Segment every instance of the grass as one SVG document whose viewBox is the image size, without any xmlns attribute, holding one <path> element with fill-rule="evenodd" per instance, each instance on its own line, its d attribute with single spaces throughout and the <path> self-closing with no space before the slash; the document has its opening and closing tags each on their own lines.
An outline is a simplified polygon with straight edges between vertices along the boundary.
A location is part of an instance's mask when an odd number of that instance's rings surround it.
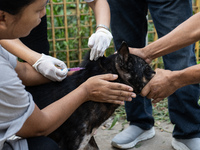
<svg viewBox="0 0 200 150">
<path fill-rule="evenodd" d="M 153 114 L 155 121 L 155 123 L 159 121 L 170 122 L 168 108 L 168 102 L 167 98 L 163 100 L 158 103 L 154 104 L 153 105 Z"/>
</svg>

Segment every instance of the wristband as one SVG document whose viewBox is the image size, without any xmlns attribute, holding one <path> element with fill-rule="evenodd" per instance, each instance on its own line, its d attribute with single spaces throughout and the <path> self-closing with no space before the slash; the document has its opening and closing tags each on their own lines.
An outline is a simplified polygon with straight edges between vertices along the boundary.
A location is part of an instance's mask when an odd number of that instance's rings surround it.
<svg viewBox="0 0 200 150">
<path fill-rule="evenodd" d="M 96 29 L 96 31 L 98 27 L 101 27 L 109 31 L 109 29 L 106 25 L 101 24 L 97 25 Z"/>
</svg>

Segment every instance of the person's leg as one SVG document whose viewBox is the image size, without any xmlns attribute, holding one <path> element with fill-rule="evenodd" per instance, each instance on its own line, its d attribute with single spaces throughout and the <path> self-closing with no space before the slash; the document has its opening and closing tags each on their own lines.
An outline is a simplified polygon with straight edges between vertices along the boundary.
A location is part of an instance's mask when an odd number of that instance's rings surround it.
<svg viewBox="0 0 200 150">
<path fill-rule="evenodd" d="M 42 137 L 38 137 L 28 138 L 27 141 L 29 150 L 61 150 L 56 142 L 51 139 L 50 138 L 41 136 Z"/>
<path fill-rule="evenodd" d="M 111 30 L 114 40 L 115 48 L 118 49 L 123 41 L 127 43 L 129 47 L 135 47 L 139 48 L 144 47 L 146 42 L 147 24 L 147 18 L 146 20 L 147 11 L 146 0 L 128 0 L 130 1 L 122 0 L 107 0 L 110 6 L 111 12 Z M 152 108 L 151 101 L 138 95 L 137 98 L 133 99 L 132 102 L 126 102 L 125 105 L 127 117 L 127 120 L 131 122 L 129 128 L 123 131 L 114 137 L 112 141 L 112 145 L 116 147 L 127 148 L 133 147 L 137 142 L 136 138 L 145 132 L 150 130 L 152 134 L 147 134 L 152 137 L 155 133 L 152 128 L 154 124 L 154 120 L 152 116 Z"/>
<path fill-rule="evenodd" d="M 117 50 L 119 48 L 123 40 L 127 43 L 129 47 L 137 47 L 137 48 L 145 46 L 145 42 L 147 30 L 147 22 L 146 18 L 147 10 L 146 4 L 144 0 L 139 1 L 133 0 L 128 1 L 120 0 L 108 0 L 110 6 L 111 12 L 111 31 L 113 36 L 115 47 Z M 132 102 L 126 102 L 125 107 L 126 107 L 127 115 L 127 120 L 131 122 L 131 124 L 137 125 L 138 126 L 143 129 L 150 129 L 153 125 L 154 124 L 154 120 L 152 116 L 152 110 L 151 101 L 144 98 L 138 95 Z"/>
<path fill-rule="evenodd" d="M 170 119 L 175 126 L 173 133 L 173 136 L 178 139 L 187 139 L 191 138 L 200 137 L 200 108 L 198 104 L 199 92 L 199 84 L 190 85 L 177 90 L 177 91 L 168 98 Z M 152 15 L 155 26 L 157 30 L 158 36 L 161 37 L 166 34 L 172 30 L 192 15 L 192 5 L 191 7 L 192 1 L 190 0 L 178 0 L 174 1 L 164 0 L 149 0 L 149 9 Z M 194 49 L 194 44 L 184 48 L 170 54 L 163 56 L 164 65 L 166 69 L 173 70 L 180 70 L 185 68 L 196 64 Z"/>
</svg>

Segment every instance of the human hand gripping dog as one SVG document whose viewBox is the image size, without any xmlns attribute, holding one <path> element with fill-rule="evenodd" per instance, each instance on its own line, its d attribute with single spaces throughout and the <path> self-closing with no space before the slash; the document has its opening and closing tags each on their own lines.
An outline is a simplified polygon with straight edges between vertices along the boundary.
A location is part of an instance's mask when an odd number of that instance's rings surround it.
<svg viewBox="0 0 200 150">
<path fill-rule="evenodd" d="M 84 93 L 88 93 L 87 96 L 88 98 L 86 99 L 94 101 L 99 102 L 113 103 L 123 105 L 124 103 L 124 101 L 131 101 L 133 100 L 131 99 L 136 97 L 136 94 L 132 92 L 134 92 L 132 87 L 124 84 L 111 82 L 108 81 L 113 81 L 117 79 L 118 77 L 118 75 L 112 74 L 106 74 L 102 75 L 99 75 L 91 77 L 83 84 L 81 86 L 85 85 L 84 86 L 84 89 L 87 91 Z"/>
<path fill-rule="evenodd" d="M 155 71 L 156 73 L 154 77 L 150 81 L 143 89 L 141 93 L 141 96 L 145 96 L 150 99 L 152 99 L 152 103 L 156 103 L 160 101 L 174 93 L 177 89 L 181 87 L 181 84 L 179 84 L 178 79 L 180 76 L 179 71 L 173 71 L 161 69 L 157 68 Z"/>
</svg>

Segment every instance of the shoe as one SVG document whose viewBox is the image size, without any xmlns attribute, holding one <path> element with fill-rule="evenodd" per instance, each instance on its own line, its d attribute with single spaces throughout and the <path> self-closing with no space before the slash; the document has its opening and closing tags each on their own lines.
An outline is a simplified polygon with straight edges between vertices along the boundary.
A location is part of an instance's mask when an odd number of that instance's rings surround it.
<svg viewBox="0 0 200 150">
<path fill-rule="evenodd" d="M 200 138 L 184 139 L 177 139 L 173 138 L 172 141 L 172 147 L 176 150 L 200 150 Z"/>
<path fill-rule="evenodd" d="M 112 139 L 111 145 L 114 147 L 121 149 L 126 149 L 134 147 L 138 142 L 152 138 L 155 134 L 155 131 L 153 126 L 152 128 L 148 130 L 144 130 L 140 128 L 139 127 L 134 125 L 130 125 L 129 127 L 118 134 Z"/>
</svg>

